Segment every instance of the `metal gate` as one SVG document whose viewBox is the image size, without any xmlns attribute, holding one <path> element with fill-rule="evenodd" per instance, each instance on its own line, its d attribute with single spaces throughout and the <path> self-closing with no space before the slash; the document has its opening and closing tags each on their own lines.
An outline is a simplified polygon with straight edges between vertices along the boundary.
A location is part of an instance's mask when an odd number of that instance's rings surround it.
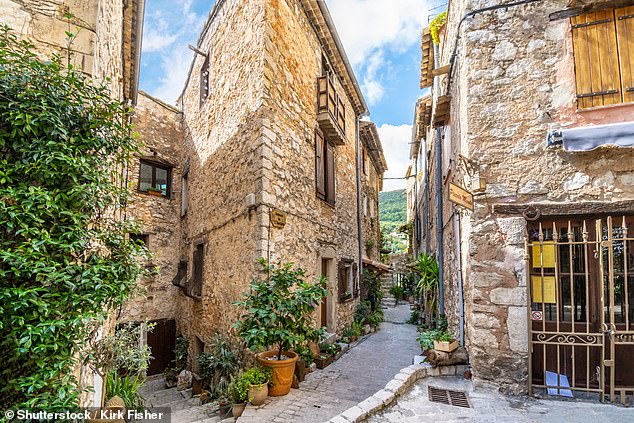
<svg viewBox="0 0 634 423">
<path fill-rule="evenodd" d="M 634 237 L 627 232 L 634 222 L 632 217 L 580 219 L 541 221 L 530 229 L 526 244 L 529 334 L 529 394 L 536 388 L 545 389 L 548 394 L 572 397 L 577 393 L 595 393 L 603 401 L 633 402 L 634 394 L 634 295 Z"/>
</svg>

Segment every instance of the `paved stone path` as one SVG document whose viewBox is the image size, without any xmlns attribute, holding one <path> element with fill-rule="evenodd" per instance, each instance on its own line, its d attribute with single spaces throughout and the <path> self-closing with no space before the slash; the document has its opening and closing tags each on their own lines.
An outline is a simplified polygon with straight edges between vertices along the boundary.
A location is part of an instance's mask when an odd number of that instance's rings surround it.
<svg viewBox="0 0 634 423">
<path fill-rule="evenodd" d="M 423 379 L 416 383 L 408 393 L 398 399 L 396 404 L 367 420 L 368 423 L 408 423 L 431 422 L 505 422 L 512 423 L 535 422 L 551 423 L 584 422 L 599 423 L 634 422 L 634 409 L 613 405 L 582 401 L 540 400 L 524 397 L 507 397 L 500 394 L 492 388 L 485 385 L 480 386 L 474 391 L 473 384 L 461 377 L 438 377 Z M 429 402 L 427 393 L 429 385 L 441 388 L 466 391 L 470 401 L 472 408 L 465 408 Z"/>
<path fill-rule="evenodd" d="M 309 374 L 298 390 L 293 388 L 288 396 L 273 398 L 269 397 L 261 407 L 248 406 L 238 423 L 260 422 L 289 423 L 317 423 L 324 422 L 364 400 L 385 386 L 399 370 L 412 364 L 413 356 L 420 353 L 420 347 L 416 340 L 416 327 L 405 323 L 410 315 L 409 304 L 404 304 L 385 310 L 385 322 L 381 323 L 380 331 L 370 336 L 358 345 L 351 349 L 338 360 L 326 368 Z"/>
</svg>

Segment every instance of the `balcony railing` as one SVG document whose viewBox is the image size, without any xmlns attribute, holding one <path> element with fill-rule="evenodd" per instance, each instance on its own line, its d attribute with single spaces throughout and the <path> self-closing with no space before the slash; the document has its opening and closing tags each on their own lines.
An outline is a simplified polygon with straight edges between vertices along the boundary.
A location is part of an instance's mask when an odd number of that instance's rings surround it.
<svg viewBox="0 0 634 423">
<path fill-rule="evenodd" d="M 320 126 L 327 138 L 336 144 L 345 144 L 345 126 L 346 120 L 344 103 L 337 93 L 333 82 L 331 78 L 327 76 L 318 77 L 318 105 L 317 118 Z"/>
</svg>

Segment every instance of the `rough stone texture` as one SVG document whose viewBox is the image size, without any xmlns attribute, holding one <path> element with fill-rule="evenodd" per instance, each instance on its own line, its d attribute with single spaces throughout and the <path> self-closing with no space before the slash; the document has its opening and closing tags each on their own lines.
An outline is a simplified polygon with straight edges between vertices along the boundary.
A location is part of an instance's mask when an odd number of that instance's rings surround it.
<svg viewBox="0 0 634 423">
<path fill-rule="evenodd" d="M 634 170 L 634 149 L 605 148 L 585 153 L 568 153 L 559 148 L 546 148 L 546 134 L 553 129 L 630 121 L 634 107 L 630 104 L 577 111 L 573 50 L 569 20 L 550 21 L 549 13 L 566 8 L 567 0 L 550 0 L 526 5 L 482 13 L 465 20 L 462 26 L 450 91 L 446 93 L 447 75 L 440 77 L 432 96 L 448 94 L 451 98 L 449 121 L 441 128 L 443 161 L 440 171 L 448 180 L 472 189 L 471 180 L 460 165 L 459 154 L 475 161 L 475 171 L 487 181 L 486 193 L 475 196 L 475 211 L 461 213 L 461 227 L 466 343 L 476 379 L 494 381 L 507 391 L 527 392 L 526 278 L 523 241 L 526 235 L 526 222 L 522 216 L 508 218 L 492 215 L 490 204 L 497 202 L 502 203 L 609 201 L 634 199 L 634 185 L 630 184 Z M 421 213 L 420 219 L 430 223 L 416 248 L 419 252 L 428 243 L 431 253 L 437 252 L 436 183 L 437 165 L 435 161 L 437 142 L 434 128 L 422 128 L 425 134 L 420 153 L 429 157 L 428 170 L 419 187 L 419 211 L 427 210 L 428 218 Z M 457 258 L 451 203 L 443 202 L 443 242 L 445 249 L 445 306 L 451 329 L 457 333 Z M 440 66 L 447 65 L 452 54 L 458 23 L 467 11 L 502 3 L 499 1 L 476 0 L 469 2 L 452 2 L 446 27 L 441 31 Z M 429 182 L 431 201 L 426 208 L 422 187 Z"/>
<path fill-rule="evenodd" d="M 153 257 L 147 265 L 156 270 L 151 275 L 140 280 L 139 284 L 142 289 L 139 295 L 128 302 L 121 313 L 120 322 L 168 319 L 175 319 L 176 312 L 178 288 L 171 283 L 176 276 L 180 252 L 178 241 L 180 237 L 181 186 L 180 182 L 183 169 L 180 152 L 183 135 L 181 125 L 181 112 L 143 93 L 140 93 L 133 120 L 142 147 L 130 166 L 128 178 L 132 195 L 127 208 L 129 214 L 140 223 L 142 234 L 148 235 L 148 248 Z M 170 198 L 155 197 L 137 190 L 139 177 L 140 158 L 169 165 L 172 169 L 172 186 Z"/>
</svg>

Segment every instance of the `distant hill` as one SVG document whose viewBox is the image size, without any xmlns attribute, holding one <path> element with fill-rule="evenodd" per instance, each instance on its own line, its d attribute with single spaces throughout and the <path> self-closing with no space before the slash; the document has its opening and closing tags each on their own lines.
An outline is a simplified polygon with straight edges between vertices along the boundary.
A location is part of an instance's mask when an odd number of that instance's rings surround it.
<svg viewBox="0 0 634 423">
<path fill-rule="evenodd" d="M 407 206 L 406 191 L 403 189 L 399 190 L 382 192 L 379 195 L 379 215 L 381 227 L 382 227 L 385 234 L 390 233 L 406 223 L 407 211 Z"/>
</svg>

